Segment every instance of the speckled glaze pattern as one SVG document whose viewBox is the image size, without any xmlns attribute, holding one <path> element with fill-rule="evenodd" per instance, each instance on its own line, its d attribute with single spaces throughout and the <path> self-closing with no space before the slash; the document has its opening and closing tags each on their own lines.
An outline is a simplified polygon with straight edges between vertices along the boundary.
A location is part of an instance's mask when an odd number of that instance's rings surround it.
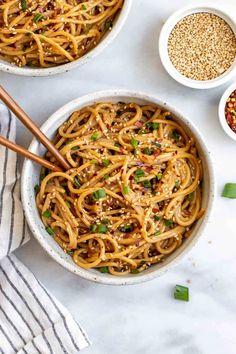
<svg viewBox="0 0 236 354">
<path fill-rule="evenodd" d="M 38 76 L 49 76 L 67 72 L 82 65 L 86 63 L 91 59 L 96 57 L 99 54 L 113 41 L 120 31 L 124 24 L 129 14 L 132 4 L 133 0 L 124 0 L 124 4 L 118 16 L 115 20 L 111 31 L 108 32 L 97 46 L 82 57 L 72 62 L 57 66 L 49 68 L 40 68 L 22 67 L 18 67 L 5 61 L 0 58 L 0 70 L 9 73 L 17 75 L 37 77 Z"/>
<path fill-rule="evenodd" d="M 236 73 L 236 57 L 231 67 L 224 73 L 220 76 L 216 78 L 211 80 L 201 81 L 190 79 L 179 73 L 172 63 L 169 57 L 168 52 L 168 39 L 171 32 L 175 25 L 183 18 L 194 13 L 205 12 L 212 13 L 220 17 L 226 21 L 229 25 L 233 31 L 236 37 L 236 16 L 233 16 L 229 9 L 222 6 L 209 3 L 201 3 L 197 5 L 191 5 L 184 7 L 177 11 L 172 14 L 167 20 L 162 28 L 159 38 L 159 53 L 163 66 L 165 69 L 173 79 L 185 86 L 197 89 L 208 89 L 212 88 L 217 87 L 229 81 Z"/>
<path fill-rule="evenodd" d="M 194 136 L 203 164 L 204 173 L 203 192 L 203 206 L 206 210 L 205 215 L 194 225 L 191 237 L 186 240 L 181 247 L 163 262 L 153 266 L 141 273 L 137 275 L 118 277 L 108 274 L 103 274 L 94 269 L 86 270 L 79 267 L 74 263 L 70 256 L 66 254 L 54 240 L 53 238 L 48 235 L 41 220 L 36 206 L 35 199 L 34 185 L 39 183 L 40 167 L 29 160 L 25 160 L 22 173 L 21 184 L 21 192 L 23 207 L 29 226 L 34 236 L 50 256 L 61 265 L 68 270 L 88 280 L 104 284 L 117 285 L 126 285 L 144 282 L 152 279 L 164 273 L 183 258 L 195 244 L 199 238 L 208 222 L 211 213 L 215 191 L 215 179 L 210 154 L 200 133 L 196 127 L 186 118 L 172 107 L 155 97 L 143 93 L 124 90 L 111 90 L 105 91 L 97 92 L 81 97 L 70 102 L 57 111 L 45 122 L 41 128 L 44 133 L 50 138 L 54 136 L 59 126 L 67 120 L 71 113 L 85 106 L 93 104 L 100 101 L 105 101 L 116 102 L 121 101 L 128 102 L 132 101 L 141 104 L 152 103 L 172 112 L 178 122 L 183 125 L 187 132 Z M 33 139 L 28 150 L 42 156 L 45 154 L 45 148 L 40 145 L 36 139 Z"/>
</svg>

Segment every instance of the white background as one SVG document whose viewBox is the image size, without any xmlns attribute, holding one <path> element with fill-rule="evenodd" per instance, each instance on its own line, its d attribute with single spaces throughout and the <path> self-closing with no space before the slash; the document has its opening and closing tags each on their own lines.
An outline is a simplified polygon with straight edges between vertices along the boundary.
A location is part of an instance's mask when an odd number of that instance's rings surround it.
<svg viewBox="0 0 236 354">
<path fill-rule="evenodd" d="M 161 65 L 157 49 L 158 37 L 162 24 L 171 13 L 182 6 L 189 4 L 189 0 L 134 0 L 133 8 L 123 29 L 115 40 L 101 55 L 82 67 L 71 72 L 54 77 L 45 78 L 26 78 L 0 73 L 0 82 L 38 124 L 42 124 L 51 114 L 65 103 L 86 93 L 109 88 L 124 88 L 144 91 L 155 95 L 173 105 L 195 123 L 204 135 L 213 159 L 217 181 L 217 193 L 211 221 L 194 250 L 176 267 L 165 275 L 150 282 L 134 286 L 122 287 L 103 286 L 85 281 L 67 271 L 55 263 L 41 248 L 36 241 L 32 240 L 20 250 L 15 253 L 34 273 L 39 279 L 73 314 L 87 332 L 93 345 L 83 353 L 92 354 L 173 354 L 236 354 L 236 348 L 236 219 L 236 200 L 230 200 L 219 197 L 225 182 L 236 182 L 236 143 L 226 136 L 219 125 L 217 112 L 219 100 L 224 90 L 229 85 L 207 91 L 198 91 L 181 86 L 170 78 Z M 172 295 L 175 284 L 186 284 L 190 280 L 190 302 L 186 303 L 174 300 Z M 17 142 L 27 147 L 31 138 L 30 134 L 19 124 L 17 134 Z M 223 0 L 217 2 L 224 4 Z"/>
</svg>

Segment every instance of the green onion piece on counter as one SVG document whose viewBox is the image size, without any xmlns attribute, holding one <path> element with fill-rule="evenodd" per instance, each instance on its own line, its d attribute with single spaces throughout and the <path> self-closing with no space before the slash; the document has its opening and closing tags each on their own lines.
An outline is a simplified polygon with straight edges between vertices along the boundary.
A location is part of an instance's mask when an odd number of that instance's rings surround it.
<svg viewBox="0 0 236 354">
<path fill-rule="evenodd" d="M 124 186 L 122 190 L 122 193 L 125 195 L 129 194 L 130 190 L 128 186 Z"/>
<path fill-rule="evenodd" d="M 106 266 L 104 267 L 100 267 L 99 269 L 101 273 L 108 273 L 109 271 L 108 272 L 108 267 Z"/>
<path fill-rule="evenodd" d="M 166 227 L 167 226 L 171 226 L 173 224 L 173 220 L 169 219 L 166 219 L 165 222 Z"/>
<path fill-rule="evenodd" d="M 35 193 L 38 193 L 40 189 L 39 185 L 37 183 L 34 187 Z"/>
<path fill-rule="evenodd" d="M 154 220 L 159 221 L 161 219 L 160 216 L 156 215 L 154 215 Z"/>
<path fill-rule="evenodd" d="M 81 187 L 81 182 L 79 178 L 80 177 L 74 177 L 74 184 L 75 182 L 76 186 Z"/>
<path fill-rule="evenodd" d="M 147 155 L 151 155 L 152 154 L 152 150 L 150 148 L 146 147 L 143 151 L 144 154 Z"/>
<path fill-rule="evenodd" d="M 224 189 L 222 193 L 222 196 L 226 198 L 236 199 L 236 183 L 227 183 L 226 185 L 225 183 Z"/>
<path fill-rule="evenodd" d="M 28 7 L 27 2 L 27 0 L 21 0 L 21 7 L 23 11 L 26 11 L 27 7 Z"/>
<path fill-rule="evenodd" d="M 72 256 L 74 253 L 74 251 L 72 250 L 68 250 L 66 251 L 67 253 L 68 254 Z"/>
<path fill-rule="evenodd" d="M 138 274 L 139 272 L 139 270 L 137 269 L 131 269 L 131 273 L 134 274 Z"/>
<path fill-rule="evenodd" d="M 188 200 L 191 201 L 194 199 L 194 192 L 190 193 L 188 196 Z"/>
<path fill-rule="evenodd" d="M 89 230 L 92 232 L 96 232 L 97 228 L 97 225 L 96 224 L 92 224 L 91 226 L 90 224 Z"/>
<path fill-rule="evenodd" d="M 79 147 L 77 146 L 75 146 L 70 149 L 74 151 L 79 149 Z"/>
<path fill-rule="evenodd" d="M 108 231 L 108 227 L 105 225 L 101 224 L 97 226 L 97 232 L 100 233 L 106 233 Z"/>
<path fill-rule="evenodd" d="M 185 301 L 189 301 L 189 291 L 188 287 L 187 287 L 180 285 L 176 285 L 175 288 L 174 294 L 174 298 L 180 300 Z"/>
<path fill-rule="evenodd" d="M 33 19 L 33 22 L 37 23 L 38 22 L 44 20 L 44 18 L 43 14 L 39 13 L 36 13 Z"/>
<path fill-rule="evenodd" d="M 131 144 L 135 150 L 136 149 L 138 148 L 138 141 L 136 139 L 132 138 L 131 140 Z"/>
<path fill-rule="evenodd" d="M 95 142 L 97 139 L 98 141 L 99 135 L 99 134 L 100 133 L 96 132 L 92 134 L 91 139 L 91 140 Z"/>
<path fill-rule="evenodd" d="M 51 217 L 51 212 L 48 210 L 47 210 L 41 215 L 45 218 L 47 218 Z"/>
<path fill-rule="evenodd" d="M 96 200 L 98 200 L 106 197 L 106 191 L 104 189 L 100 189 L 98 190 L 91 195 L 93 195 L 93 199 Z"/>
<path fill-rule="evenodd" d="M 143 187 L 148 188 L 152 188 L 152 185 L 150 181 L 149 180 L 145 180 L 142 182 L 143 186 Z"/>
<path fill-rule="evenodd" d="M 46 227 L 45 229 L 48 233 L 50 235 L 54 235 L 54 232 L 52 228 L 50 227 Z"/>
<path fill-rule="evenodd" d="M 108 167 L 110 165 L 110 161 L 107 159 L 106 159 L 102 160 L 102 162 L 104 167 Z"/>
<path fill-rule="evenodd" d="M 86 11 L 87 9 L 86 5 L 84 4 L 82 4 L 82 10 Z"/>
</svg>

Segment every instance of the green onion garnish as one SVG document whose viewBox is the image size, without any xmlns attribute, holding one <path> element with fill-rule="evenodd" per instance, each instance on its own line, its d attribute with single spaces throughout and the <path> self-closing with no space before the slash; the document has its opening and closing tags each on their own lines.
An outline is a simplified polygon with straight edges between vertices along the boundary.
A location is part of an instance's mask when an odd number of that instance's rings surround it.
<svg viewBox="0 0 236 354">
<path fill-rule="evenodd" d="M 108 272 L 108 267 L 106 266 L 104 267 L 100 267 L 99 269 L 101 273 L 108 273 L 109 271 Z"/>
<path fill-rule="evenodd" d="M 122 192 L 125 196 L 126 195 L 130 192 L 130 190 L 128 186 L 124 186 L 122 190 Z"/>
<path fill-rule="evenodd" d="M 37 183 L 34 187 L 35 193 L 38 193 L 40 189 L 39 185 Z"/>
<path fill-rule="evenodd" d="M 99 135 L 99 134 L 100 133 L 96 132 L 92 134 L 91 139 L 91 140 L 95 142 L 97 139 L 98 141 Z"/>
<path fill-rule="evenodd" d="M 165 221 L 165 225 L 169 227 L 170 226 L 173 224 L 173 220 L 169 219 L 166 219 Z"/>
<path fill-rule="evenodd" d="M 189 291 L 188 287 L 187 287 L 180 285 L 176 285 L 175 288 L 174 294 L 174 298 L 180 300 L 185 301 L 189 301 Z"/>
<path fill-rule="evenodd" d="M 66 251 L 67 253 L 68 254 L 72 256 L 74 253 L 74 251 L 72 250 L 68 250 Z"/>
<path fill-rule="evenodd" d="M 107 159 L 106 159 L 102 160 L 102 162 L 104 167 L 108 167 L 110 165 L 110 161 Z"/>
<path fill-rule="evenodd" d="M 138 274 L 139 272 L 139 270 L 137 269 L 131 269 L 131 273 L 134 274 Z"/>
<path fill-rule="evenodd" d="M 161 233 L 159 230 L 155 232 L 154 235 L 155 236 L 159 236 Z"/>
<path fill-rule="evenodd" d="M 26 10 L 28 6 L 27 5 L 27 0 L 21 0 L 21 7 L 23 11 L 27 11 Z"/>
<path fill-rule="evenodd" d="M 97 228 L 97 225 L 96 224 L 92 224 L 91 226 L 90 224 L 89 230 L 92 232 L 96 232 Z"/>
<path fill-rule="evenodd" d="M 108 29 L 112 28 L 113 24 L 112 20 L 107 20 L 105 23 L 105 30 L 110 30 Z"/>
<path fill-rule="evenodd" d="M 46 227 L 45 229 L 48 233 L 50 235 L 54 235 L 54 232 L 52 228 L 50 227 Z"/>
<path fill-rule="evenodd" d="M 82 10 L 87 10 L 87 8 L 85 4 L 82 4 Z"/>
<path fill-rule="evenodd" d="M 105 224 L 109 224 L 109 220 L 107 219 L 103 219 L 102 218 L 101 223 L 107 225 Z"/>
<path fill-rule="evenodd" d="M 75 182 L 76 186 L 81 187 L 81 183 L 82 184 L 79 178 L 80 177 L 74 177 L 74 184 Z"/>
<path fill-rule="evenodd" d="M 71 205 L 70 202 L 67 201 L 65 202 L 68 208 L 70 209 Z"/>
<path fill-rule="evenodd" d="M 146 127 L 150 130 L 152 131 L 155 130 L 159 129 L 159 123 L 153 122 L 148 122 L 147 124 L 146 122 Z"/>
<path fill-rule="evenodd" d="M 79 147 L 77 146 L 75 146 L 70 149 L 74 151 L 79 149 Z"/>
<path fill-rule="evenodd" d="M 132 138 L 131 140 L 131 144 L 135 150 L 136 149 L 138 148 L 138 141 L 136 139 Z"/>
<path fill-rule="evenodd" d="M 105 174 L 102 178 L 102 180 L 107 180 L 109 178 L 109 174 Z"/>
<path fill-rule="evenodd" d="M 123 233 L 129 233 L 133 231 L 134 229 L 133 225 L 130 224 L 126 224 L 128 225 L 125 225 L 119 228 L 119 231 Z"/>
<path fill-rule="evenodd" d="M 171 138 L 175 140 L 179 140 L 180 139 L 180 135 L 175 129 L 170 135 Z"/>
<path fill-rule="evenodd" d="M 44 16 L 40 13 L 36 13 L 33 19 L 34 22 L 36 23 L 44 19 Z"/>
<path fill-rule="evenodd" d="M 150 148 L 146 147 L 143 151 L 144 154 L 147 155 L 151 155 L 152 154 L 152 150 Z"/>
<path fill-rule="evenodd" d="M 193 201 L 194 197 L 194 192 L 193 192 L 188 195 L 188 199 L 189 201 Z"/>
<path fill-rule="evenodd" d="M 93 195 L 93 199 L 96 200 L 98 200 L 106 197 L 106 191 L 104 189 L 100 189 L 98 190 L 91 195 Z"/>
<path fill-rule="evenodd" d="M 51 217 L 51 212 L 48 210 L 47 210 L 41 215 L 45 218 L 47 218 Z"/>
<path fill-rule="evenodd" d="M 162 177 L 162 173 L 159 173 L 159 175 L 158 173 L 156 177 L 158 181 L 160 181 Z"/>
<path fill-rule="evenodd" d="M 145 188 L 152 188 L 152 185 L 150 181 L 148 180 L 144 180 L 142 183 Z"/>
<path fill-rule="evenodd" d="M 222 196 L 227 198 L 236 199 L 236 183 L 227 183 L 226 185 L 225 183 L 224 189 L 222 193 Z"/>
<path fill-rule="evenodd" d="M 177 180 L 175 182 L 175 187 L 178 188 L 180 187 L 180 182 L 181 181 Z"/>
<path fill-rule="evenodd" d="M 153 142 L 153 146 L 154 144 L 157 148 L 161 148 L 162 145 L 161 144 L 157 142 Z"/>
<path fill-rule="evenodd" d="M 97 226 L 97 232 L 100 233 L 106 233 L 108 231 L 108 227 L 105 225 L 101 224 Z"/>
<path fill-rule="evenodd" d="M 138 135 L 142 135 L 143 134 L 148 133 L 148 130 L 144 129 L 140 129 L 138 132 Z"/>
<path fill-rule="evenodd" d="M 145 176 L 145 172 L 141 169 L 137 169 L 135 172 L 135 174 L 137 177 L 141 177 Z"/>
<path fill-rule="evenodd" d="M 159 221 L 161 219 L 160 216 L 156 215 L 154 215 L 154 220 Z"/>
</svg>

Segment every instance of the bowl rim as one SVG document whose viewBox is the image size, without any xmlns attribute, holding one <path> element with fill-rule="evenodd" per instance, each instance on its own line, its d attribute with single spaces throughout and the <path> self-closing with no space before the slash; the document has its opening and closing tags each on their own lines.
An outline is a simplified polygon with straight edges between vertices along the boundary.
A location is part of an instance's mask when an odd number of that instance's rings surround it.
<svg viewBox="0 0 236 354">
<path fill-rule="evenodd" d="M 170 76 L 175 80 L 185 86 L 196 89 L 208 89 L 217 87 L 227 82 L 235 75 L 236 71 L 236 56 L 231 66 L 228 70 L 218 77 L 214 79 L 210 80 L 202 81 L 194 80 L 186 77 L 180 73 L 178 71 L 174 66 L 171 61 L 168 54 L 168 39 L 171 31 L 178 22 L 185 17 L 194 13 L 201 12 L 209 12 L 214 14 L 220 17 L 227 22 L 230 27 L 234 33 L 236 38 L 236 21 L 231 15 L 229 10 L 218 4 L 214 5 L 210 3 L 205 2 L 201 2 L 197 5 L 193 5 L 195 4 L 185 6 L 171 14 L 167 19 L 162 28 L 159 37 L 158 47 L 159 53 L 160 58 L 163 66 Z"/>
<path fill-rule="evenodd" d="M 106 278 L 101 274 L 95 274 L 88 271 L 77 266 L 73 266 L 58 255 L 55 251 L 51 249 L 47 242 L 42 236 L 35 220 L 32 218 L 30 208 L 28 208 L 29 200 L 29 195 L 26 188 L 27 182 L 27 175 L 29 175 L 32 168 L 32 161 L 25 159 L 24 161 L 21 178 L 21 196 L 23 208 L 27 222 L 34 236 L 47 253 L 58 263 L 71 272 L 80 276 L 84 279 L 107 285 L 128 285 L 141 283 L 152 279 L 161 275 L 178 263 L 194 246 L 198 240 L 209 221 L 209 219 L 213 206 L 214 197 L 216 189 L 214 170 L 209 151 L 201 134 L 194 124 L 176 109 L 155 96 L 140 92 L 129 90 L 120 89 L 118 90 L 111 90 L 99 91 L 85 95 L 73 100 L 66 104 L 49 117 L 41 127 L 42 132 L 52 131 L 53 124 L 54 120 L 70 112 L 93 102 L 100 101 L 103 99 L 112 99 L 122 97 L 128 99 L 135 99 L 143 101 L 148 101 L 166 108 L 172 112 L 177 117 L 192 131 L 201 147 L 205 157 L 210 180 L 208 206 L 203 220 L 196 235 L 180 254 L 159 269 L 155 269 L 150 273 L 146 274 L 134 275 L 125 278 L 119 277 Z M 36 138 L 33 138 L 28 150 L 35 153 L 38 143 Z"/>
<path fill-rule="evenodd" d="M 102 39 L 97 46 L 87 53 L 81 57 L 71 62 L 53 67 L 47 68 L 32 68 L 18 67 L 9 63 L 3 59 L 0 59 L 0 71 L 6 72 L 12 74 L 23 76 L 32 77 L 39 77 L 50 76 L 67 72 L 73 69 L 81 66 L 89 61 L 89 60 L 94 58 L 102 52 L 115 38 L 121 30 L 128 16 L 132 6 L 133 0 L 124 0 L 123 6 L 111 31 L 108 31 L 106 35 Z"/>
<path fill-rule="evenodd" d="M 219 103 L 218 114 L 219 119 L 221 126 L 226 134 L 232 139 L 235 141 L 236 141 L 236 133 L 233 132 L 229 126 L 226 120 L 225 113 L 225 108 L 226 102 L 230 95 L 235 89 L 236 91 L 236 82 L 234 82 L 225 90 L 221 98 Z"/>
</svg>

